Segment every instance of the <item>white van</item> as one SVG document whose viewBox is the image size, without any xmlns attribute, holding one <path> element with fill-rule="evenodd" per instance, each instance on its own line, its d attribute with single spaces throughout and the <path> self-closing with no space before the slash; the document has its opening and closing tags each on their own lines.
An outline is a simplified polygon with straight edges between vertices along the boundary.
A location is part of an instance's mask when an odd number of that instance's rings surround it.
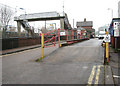
<svg viewBox="0 0 120 86">
<path fill-rule="evenodd" d="M 104 39 L 106 36 L 105 31 L 99 31 L 98 39 L 99 38 L 100 39 Z"/>
</svg>

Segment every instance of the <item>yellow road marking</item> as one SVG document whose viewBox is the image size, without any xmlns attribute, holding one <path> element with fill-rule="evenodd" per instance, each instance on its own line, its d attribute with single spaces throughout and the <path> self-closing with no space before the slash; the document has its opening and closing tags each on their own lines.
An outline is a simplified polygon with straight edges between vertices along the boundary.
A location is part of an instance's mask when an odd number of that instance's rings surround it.
<svg viewBox="0 0 120 86">
<path fill-rule="evenodd" d="M 17 54 L 24 53 L 30 51 L 39 49 L 40 47 L 39 48 L 31 49 L 19 52 L 9 54 L 5 55 L 2 55 L 1 59 L 3 56 L 9 56 Z"/>
<path fill-rule="evenodd" d="M 92 82 L 95 72 L 96 66 L 93 66 L 90 77 L 89 76 L 88 84 L 89 86 L 93 83 Z"/>
<path fill-rule="evenodd" d="M 97 71 L 96 80 L 95 78 L 95 83 L 93 83 L 97 85 L 98 83 L 100 71 L 100 67 L 101 67 L 99 64 Z"/>
<path fill-rule="evenodd" d="M 94 84 L 92 83 L 94 75 L 95 77 L 95 81 L 94 85 L 95 83 L 97 85 L 99 80 L 100 68 L 104 66 L 102 65 L 97 65 L 99 66 L 94 66 L 93 66 L 90 77 L 89 76 L 88 85 L 86 86 L 91 86 L 91 84 Z M 97 72 L 96 77 L 95 75 L 95 71 L 96 67 L 97 67 Z"/>
</svg>

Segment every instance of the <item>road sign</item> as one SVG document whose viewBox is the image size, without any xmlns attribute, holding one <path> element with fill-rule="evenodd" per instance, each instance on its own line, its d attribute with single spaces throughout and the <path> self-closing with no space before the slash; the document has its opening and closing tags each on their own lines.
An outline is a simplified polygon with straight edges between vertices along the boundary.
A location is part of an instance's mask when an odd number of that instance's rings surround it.
<svg viewBox="0 0 120 86">
<path fill-rule="evenodd" d="M 60 32 L 60 34 L 61 36 L 66 35 L 65 32 Z"/>
<path fill-rule="evenodd" d="M 51 27 L 53 27 L 53 24 L 50 24 Z"/>
<path fill-rule="evenodd" d="M 104 39 L 105 42 L 110 42 L 110 35 L 106 35 Z"/>
</svg>

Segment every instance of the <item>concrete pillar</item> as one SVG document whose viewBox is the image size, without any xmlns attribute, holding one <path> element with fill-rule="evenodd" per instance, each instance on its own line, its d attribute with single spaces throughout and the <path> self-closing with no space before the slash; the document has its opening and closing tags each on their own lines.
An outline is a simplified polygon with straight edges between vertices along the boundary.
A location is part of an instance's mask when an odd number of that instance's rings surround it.
<svg viewBox="0 0 120 86">
<path fill-rule="evenodd" d="M 64 29 L 64 18 L 61 18 L 60 21 L 60 29 Z"/>
<path fill-rule="evenodd" d="M 21 24 L 18 20 L 17 23 L 17 27 L 19 36 L 20 38 L 21 32 Z"/>
</svg>

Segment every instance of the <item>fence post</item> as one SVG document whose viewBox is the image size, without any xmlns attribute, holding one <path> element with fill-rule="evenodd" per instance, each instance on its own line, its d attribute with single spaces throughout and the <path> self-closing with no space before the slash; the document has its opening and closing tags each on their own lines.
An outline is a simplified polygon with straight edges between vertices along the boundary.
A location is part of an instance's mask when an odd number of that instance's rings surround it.
<svg viewBox="0 0 120 86">
<path fill-rule="evenodd" d="M 77 41 L 78 39 L 78 30 L 77 32 Z"/>
<path fill-rule="evenodd" d="M 72 38 L 74 41 L 74 31 L 72 29 Z"/>
<path fill-rule="evenodd" d="M 54 46 L 56 46 L 56 33 L 54 36 Z"/>
<path fill-rule="evenodd" d="M 81 38 L 81 30 L 80 32 L 80 40 Z"/>
<path fill-rule="evenodd" d="M 58 46 L 61 47 L 60 40 L 60 27 L 58 30 Z"/>
<path fill-rule="evenodd" d="M 42 60 L 44 57 L 44 33 L 42 33 L 41 38 L 41 42 L 42 54 Z"/>
<path fill-rule="evenodd" d="M 86 34 L 86 38 L 88 38 L 88 31 Z"/>
<path fill-rule="evenodd" d="M 84 38 L 84 31 L 83 33 L 83 40 Z"/>
<path fill-rule="evenodd" d="M 65 31 L 67 31 L 66 34 L 67 35 L 66 38 L 67 42 L 68 40 L 68 29 Z"/>
</svg>

